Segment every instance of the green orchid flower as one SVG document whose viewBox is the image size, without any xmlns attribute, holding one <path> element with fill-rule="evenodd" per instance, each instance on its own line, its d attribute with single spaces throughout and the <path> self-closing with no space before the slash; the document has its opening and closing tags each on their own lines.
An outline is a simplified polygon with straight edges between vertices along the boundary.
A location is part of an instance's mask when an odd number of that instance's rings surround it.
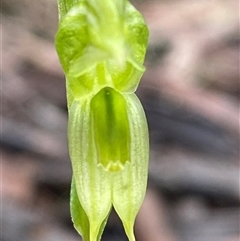
<svg viewBox="0 0 240 241">
<path fill-rule="evenodd" d="M 149 145 L 147 124 L 143 108 L 135 93 L 141 77 L 145 69 L 143 65 L 146 50 L 148 35 L 148 30 L 140 13 L 126 0 L 58 0 L 60 22 L 55 42 L 58 55 L 66 77 L 66 82 L 69 119 L 68 133 L 69 149 L 73 172 L 70 203 L 72 219 L 76 229 L 82 236 L 85 241 L 99 241 L 105 226 L 107 218 L 113 206 L 123 223 L 125 231 L 130 241 L 135 241 L 133 229 L 135 219 L 142 203 L 146 189 L 148 169 Z"/>
</svg>

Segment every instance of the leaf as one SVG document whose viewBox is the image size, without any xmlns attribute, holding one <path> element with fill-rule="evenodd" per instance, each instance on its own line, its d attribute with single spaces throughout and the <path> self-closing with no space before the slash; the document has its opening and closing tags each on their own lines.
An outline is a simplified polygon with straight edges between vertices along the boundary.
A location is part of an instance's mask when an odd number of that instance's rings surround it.
<svg viewBox="0 0 240 241">
<path fill-rule="evenodd" d="M 78 197 L 74 180 L 74 177 L 72 180 L 71 188 L 70 203 L 70 207 L 72 220 L 74 224 L 75 229 L 79 232 L 80 235 L 82 235 L 84 241 L 89 241 L 90 231 L 89 225 L 89 221 L 87 216 L 80 202 Z"/>
</svg>

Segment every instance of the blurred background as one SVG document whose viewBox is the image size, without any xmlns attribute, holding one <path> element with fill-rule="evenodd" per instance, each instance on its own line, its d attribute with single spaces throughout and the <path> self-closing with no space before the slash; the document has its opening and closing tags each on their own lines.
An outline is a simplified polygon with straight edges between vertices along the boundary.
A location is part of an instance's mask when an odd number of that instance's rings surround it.
<svg viewBox="0 0 240 241">
<path fill-rule="evenodd" d="M 144 203 L 136 221 L 135 232 L 138 241 L 239 241 L 239 213 L 240 207 L 239 184 L 239 104 L 240 95 L 239 74 L 239 2 L 235 0 L 134 0 L 134 5 L 143 13 L 150 30 L 149 46 L 145 64 L 147 68 L 137 93 L 145 108 L 149 125 L 151 146 L 148 189 Z M 2 149 L 1 165 L 2 169 L 1 200 L 2 218 L 1 241 L 76 241 L 81 239 L 72 226 L 69 211 L 69 197 L 71 174 L 71 167 L 67 149 L 67 116 L 65 92 L 65 80 L 54 47 L 54 38 L 57 28 L 58 18 L 56 0 L 2 0 L 2 47 L 1 51 L 2 71 L 1 137 Z M 114 211 L 110 217 L 102 241 L 127 241 L 120 221 Z"/>
</svg>

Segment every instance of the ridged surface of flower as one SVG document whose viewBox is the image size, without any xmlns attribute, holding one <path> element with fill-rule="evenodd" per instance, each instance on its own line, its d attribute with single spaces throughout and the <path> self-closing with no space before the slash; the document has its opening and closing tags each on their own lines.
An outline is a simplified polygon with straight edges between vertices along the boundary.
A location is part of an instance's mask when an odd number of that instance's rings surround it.
<svg viewBox="0 0 240 241">
<path fill-rule="evenodd" d="M 126 0 L 58 0 L 60 21 L 55 43 L 59 58 L 66 76 L 67 97 L 69 116 L 68 137 L 70 158 L 72 163 L 73 174 L 71 190 L 71 213 L 74 226 L 83 237 L 84 241 L 96 241 L 100 240 L 107 218 L 113 206 L 123 223 L 127 235 L 130 241 L 134 241 L 133 227 L 135 219 L 143 200 L 146 188 L 148 168 L 148 133 L 145 115 L 140 102 L 134 93 L 144 71 L 143 63 L 145 55 L 148 36 L 148 30 L 141 14 Z"/>
</svg>

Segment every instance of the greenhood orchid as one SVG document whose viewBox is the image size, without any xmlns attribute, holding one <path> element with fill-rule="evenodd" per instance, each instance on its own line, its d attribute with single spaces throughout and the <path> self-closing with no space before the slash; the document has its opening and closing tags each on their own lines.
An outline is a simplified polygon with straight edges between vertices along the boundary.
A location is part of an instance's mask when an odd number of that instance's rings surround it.
<svg viewBox="0 0 240 241">
<path fill-rule="evenodd" d="M 148 30 L 141 14 L 126 0 L 58 0 L 59 14 L 59 26 L 55 43 L 57 52 L 66 77 L 66 84 L 69 119 L 68 136 L 69 150 L 73 172 L 70 203 L 72 220 L 76 229 L 82 236 L 84 241 L 99 241 L 106 223 L 109 213 L 113 206 L 123 223 L 125 231 L 130 241 L 135 241 L 133 229 L 135 219 L 142 203 L 146 189 L 148 169 L 149 145 L 147 124 L 144 112 L 140 102 L 134 92 L 137 88 L 141 77 L 145 69 L 143 65 L 148 38 Z"/>
</svg>

